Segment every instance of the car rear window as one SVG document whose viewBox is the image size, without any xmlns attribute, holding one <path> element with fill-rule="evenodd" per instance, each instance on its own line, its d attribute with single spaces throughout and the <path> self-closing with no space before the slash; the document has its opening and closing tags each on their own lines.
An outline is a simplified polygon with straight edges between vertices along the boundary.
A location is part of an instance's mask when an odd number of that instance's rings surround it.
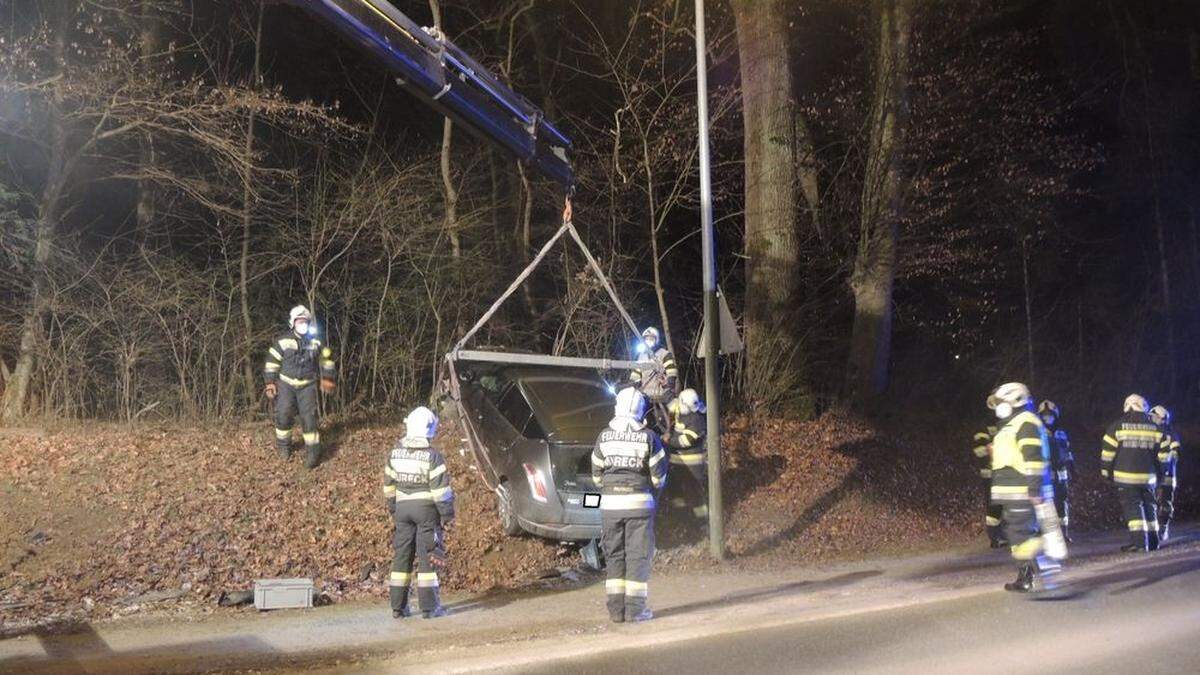
<svg viewBox="0 0 1200 675">
<path fill-rule="evenodd" d="M 549 378 L 525 378 L 523 383 L 532 403 L 548 417 L 548 438 L 555 441 L 570 443 L 592 443 L 612 417 L 613 398 L 601 380 Z"/>
</svg>

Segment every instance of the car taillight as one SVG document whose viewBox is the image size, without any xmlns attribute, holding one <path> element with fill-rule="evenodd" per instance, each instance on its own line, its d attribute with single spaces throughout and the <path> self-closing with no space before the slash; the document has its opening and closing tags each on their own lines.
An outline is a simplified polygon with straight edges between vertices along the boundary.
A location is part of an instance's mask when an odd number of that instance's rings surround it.
<svg viewBox="0 0 1200 675">
<path fill-rule="evenodd" d="M 548 493 L 543 472 L 539 469 L 528 463 L 524 463 L 523 466 L 527 476 L 532 498 L 541 503 L 548 503 Z"/>
</svg>

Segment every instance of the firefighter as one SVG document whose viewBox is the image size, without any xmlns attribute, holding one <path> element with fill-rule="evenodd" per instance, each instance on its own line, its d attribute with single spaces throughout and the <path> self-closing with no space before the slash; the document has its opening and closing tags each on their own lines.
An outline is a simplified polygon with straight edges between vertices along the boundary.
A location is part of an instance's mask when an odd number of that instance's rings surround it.
<svg viewBox="0 0 1200 675">
<path fill-rule="evenodd" d="M 285 459 L 291 456 L 292 420 L 298 411 L 306 450 L 306 466 L 311 469 L 317 465 L 320 457 L 320 439 L 318 427 L 318 379 L 321 392 L 329 393 L 334 390 L 336 371 L 331 349 L 316 337 L 311 314 L 304 304 L 291 308 L 289 319 L 290 332 L 278 338 L 269 349 L 264 368 L 266 397 L 275 401 L 274 417 L 276 444 Z"/>
<path fill-rule="evenodd" d="M 657 430 L 662 434 L 670 433 L 670 416 L 666 408 L 667 404 L 678 393 L 678 370 L 674 357 L 670 351 L 660 346 L 661 338 L 659 331 L 653 327 L 647 327 L 642 334 L 642 340 L 638 347 L 638 362 L 642 366 L 630 373 L 630 382 L 644 393 L 654 411 L 654 420 Z"/>
<path fill-rule="evenodd" d="M 991 462 L 992 474 L 991 501 L 1002 506 L 1005 533 L 1018 566 L 1017 580 L 1005 585 L 1006 590 L 1020 592 L 1036 591 L 1042 584 L 1042 574 L 1057 570 L 1058 564 L 1041 555 L 1044 548 L 1043 529 L 1039 522 L 1038 508 L 1048 499 L 1052 499 L 1048 468 L 1049 450 L 1043 421 L 1032 411 L 1032 400 L 1028 388 L 1022 383 L 1013 382 L 1001 385 L 989 397 L 987 403 L 999 420 L 999 428 L 992 440 Z"/>
<path fill-rule="evenodd" d="M 614 415 L 607 428 L 599 434 L 592 455 L 592 476 L 602 492 L 600 505 L 602 528 L 601 542 L 606 559 L 606 593 L 609 615 L 613 622 L 639 622 L 651 619 L 654 615 L 647 606 L 649 577 L 655 550 L 654 520 L 656 497 L 666 481 L 668 462 L 659 436 L 646 429 L 643 421 L 646 411 L 646 399 L 636 388 L 624 388 L 617 393 Z"/>
<path fill-rule="evenodd" d="M 389 594 L 393 618 L 409 617 L 408 599 L 411 582 L 416 581 L 419 607 L 425 619 L 444 616 L 447 612 L 440 602 L 437 568 L 445 565 L 444 533 L 454 520 L 454 499 L 443 454 L 429 443 L 436 434 L 438 419 L 431 410 L 423 406 L 413 409 L 405 419 L 406 435 L 397 446 L 389 451 L 385 472 L 383 492 L 394 522 L 394 554 L 389 581 Z M 415 557 L 416 575 L 412 574 Z"/>
<path fill-rule="evenodd" d="M 1158 532 L 1160 545 L 1169 539 L 1169 525 L 1174 513 L 1173 506 L 1174 497 L 1177 489 L 1178 461 L 1181 444 L 1178 434 L 1174 431 L 1171 425 L 1171 414 L 1164 406 L 1156 405 L 1150 411 L 1150 419 L 1162 429 L 1169 439 L 1169 450 L 1167 460 L 1162 466 L 1161 477 L 1157 502 L 1159 527 Z"/>
<path fill-rule="evenodd" d="M 1129 532 L 1130 541 L 1120 549 L 1127 552 L 1157 550 L 1159 541 L 1154 490 L 1158 475 L 1169 457 L 1170 439 L 1148 416 L 1149 404 L 1141 395 L 1132 394 L 1124 400 L 1122 417 L 1108 427 L 1102 441 L 1101 475 L 1116 485 L 1120 502 Z"/>
<path fill-rule="evenodd" d="M 972 451 L 976 461 L 981 482 L 985 506 L 985 526 L 989 539 L 991 548 L 995 549 L 1007 546 L 1008 542 L 1004 539 L 1002 521 L 1002 505 L 992 502 L 991 497 L 992 472 L 991 465 L 991 448 L 992 440 L 999 428 L 989 423 L 983 430 L 974 433 Z"/>
<path fill-rule="evenodd" d="M 706 433 L 706 406 L 694 389 L 687 388 L 667 407 L 673 419 L 673 426 L 665 440 L 670 451 L 669 462 L 671 467 L 670 494 L 669 504 L 674 510 L 689 510 L 691 516 L 700 520 L 706 520 L 708 515 L 707 496 L 708 477 L 707 472 L 707 455 L 704 441 Z"/>
<path fill-rule="evenodd" d="M 1069 485 L 1074 472 L 1074 459 L 1070 447 L 1069 438 L 1065 430 L 1056 428 L 1060 415 L 1060 409 L 1053 401 L 1045 400 L 1039 404 L 1038 413 L 1042 419 L 1047 432 L 1050 448 L 1050 466 L 1055 506 L 1063 535 L 1067 542 L 1071 542 L 1069 535 L 1069 514 L 1070 510 Z"/>
</svg>

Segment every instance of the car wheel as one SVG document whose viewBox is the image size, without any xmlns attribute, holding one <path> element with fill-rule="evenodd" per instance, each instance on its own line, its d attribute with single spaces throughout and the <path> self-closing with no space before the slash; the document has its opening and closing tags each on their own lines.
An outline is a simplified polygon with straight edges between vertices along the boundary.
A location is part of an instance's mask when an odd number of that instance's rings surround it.
<svg viewBox="0 0 1200 675">
<path fill-rule="evenodd" d="M 512 497 L 508 483 L 502 482 L 496 487 L 497 514 L 503 533 L 507 536 L 517 536 L 523 531 L 516 517 Z"/>
<path fill-rule="evenodd" d="M 602 571 L 604 568 L 604 561 L 603 552 L 598 539 L 593 539 L 580 546 L 580 554 L 584 565 L 594 571 Z"/>
</svg>

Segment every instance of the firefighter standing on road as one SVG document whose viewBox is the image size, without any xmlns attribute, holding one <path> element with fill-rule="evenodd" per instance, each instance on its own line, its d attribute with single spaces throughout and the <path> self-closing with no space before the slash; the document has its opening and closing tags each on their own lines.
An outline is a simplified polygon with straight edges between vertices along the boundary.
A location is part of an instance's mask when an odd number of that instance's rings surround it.
<svg viewBox="0 0 1200 675">
<path fill-rule="evenodd" d="M 328 393 L 334 391 L 336 372 L 331 349 L 313 334 L 312 315 L 304 305 L 298 305 L 290 310 L 289 323 L 291 331 L 277 339 L 269 349 L 264 368 L 266 397 L 275 401 L 275 429 L 276 445 L 285 458 L 290 457 L 293 417 L 299 412 L 306 451 L 306 466 L 311 469 L 316 466 L 320 458 L 320 439 L 318 427 L 318 379 L 321 392 Z"/>
<path fill-rule="evenodd" d="M 673 419 L 673 427 L 666 439 L 670 451 L 669 458 L 671 472 L 669 504 L 675 510 L 688 510 L 693 517 L 703 520 L 708 516 L 707 495 L 708 478 L 707 471 L 707 455 L 704 441 L 706 432 L 705 404 L 694 389 L 684 389 L 668 407 Z"/>
<path fill-rule="evenodd" d="M 1052 483 L 1054 491 L 1054 501 L 1062 532 L 1067 542 L 1071 541 L 1068 533 L 1070 505 L 1069 494 L 1069 484 L 1074 471 L 1074 459 L 1070 447 L 1069 438 L 1065 430 L 1055 428 L 1060 418 L 1060 409 L 1053 401 L 1045 400 L 1039 404 L 1038 412 L 1045 425 L 1050 446 L 1050 466 Z"/>
<path fill-rule="evenodd" d="M 972 451 L 976 461 L 983 491 L 985 507 L 985 526 L 989 539 L 991 548 L 995 549 L 1009 544 L 1004 538 L 1002 524 L 1002 505 L 991 500 L 992 471 L 991 464 L 991 450 L 992 440 L 999 428 L 990 424 L 982 430 L 974 434 Z"/>
<path fill-rule="evenodd" d="M 1149 404 L 1141 395 L 1133 394 L 1124 399 L 1123 416 L 1109 426 L 1102 440 L 1101 475 L 1115 484 L 1130 537 L 1129 543 L 1121 547 L 1124 552 L 1157 550 L 1159 537 L 1154 490 L 1161 467 L 1168 459 L 1170 447 L 1169 437 L 1148 416 Z"/>
<path fill-rule="evenodd" d="M 1058 569 L 1058 564 L 1040 555 L 1044 551 L 1043 529 L 1039 524 L 1038 508 L 1052 497 L 1048 468 L 1048 444 L 1042 420 L 1032 412 L 1032 400 L 1028 388 L 1022 383 L 1001 384 L 986 401 L 1000 422 L 1000 427 L 993 439 L 991 457 L 992 478 L 991 501 L 1002 506 L 1005 532 L 1018 567 L 1017 580 L 1005 585 L 1006 590 L 1021 592 L 1037 591 L 1043 573 Z"/>
<path fill-rule="evenodd" d="M 659 331 L 653 327 L 647 327 L 642 334 L 642 341 L 639 346 L 638 362 L 642 366 L 630 373 L 630 380 L 648 400 L 654 411 L 655 424 L 659 432 L 665 434 L 670 431 L 670 416 L 666 409 L 667 404 L 678 392 L 678 370 L 674 357 L 671 352 L 660 346 L 661 338 Z"/>
<path fill-rule="evenodd" d="M 656 495 L 665 483 L 668 463 L 660 438 L 645 428 L 646 400 L 635 388 L 624 388 L 617 393 L 614 417 L 598 437 L 592 455 L 592 476 L 602 492 L 600 506 L 602 527 L 601 542 L 606 559 L 606 586 L 607 608 L 613 622 L 639 622 L 654 617 L 647 605 L 649 577 L 655 550 L 654 522 Z"/>
<path fill-rule="evenodd" d="M 429 443 L 436 434 L 438 419 L 433 412 L 422 406 L 413 410 L 405 419 L 406 434 L 397 447 L 389 450 L 383 489 L 395 526 L 393 542 L 394 554 L 389 581 L 389 594 L 393 618 L 409 617 L 408 599 L 415 557 L 418 603 L 424 619 L 444 616 L 446 611 L 440 603 L 439 582 L 436 567 L 444 564 L 445 553 L 443 543 L 444 531 L 454 520 L 454 499 L 443 455 Z"/>
<path fill-rule="evenodd" d="M 1177 487 L 1178 461 L 1181 444 L 1178 434 L 1174 431 L 1171 425 L 1171 414 L 1164 406 L 1158 405 L 1150 410 L 1150 419 L 1162 429 L 1169 439 L 1169 450 L 1167 460 L 1162 466 L 1157 503 L 1158 509 L 1158 531 L 1160 544 L 1166 542 L 1169 537 L 1169 527 L 1173 514 L 1173 503 Z"/>
</svg>

